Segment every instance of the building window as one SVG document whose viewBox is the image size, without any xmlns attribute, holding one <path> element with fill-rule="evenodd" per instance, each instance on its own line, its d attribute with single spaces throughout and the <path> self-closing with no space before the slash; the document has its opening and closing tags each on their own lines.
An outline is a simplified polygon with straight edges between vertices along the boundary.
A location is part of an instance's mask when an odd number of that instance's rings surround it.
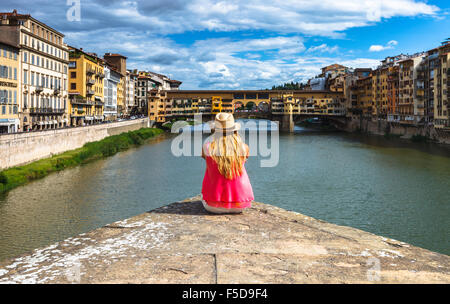
<svg viewBox="0 0 450 304">
<path fill-rule="evenodd" d="M 76 83 L 71 83 L 71 90 L 75 90 L 76 88 Z"/>
<path fill-rule="evenodd" d="M 71 76 L 69 77 L 73 78 L 76 78 L 76 72 L 71 72 Z"/>
</svg>

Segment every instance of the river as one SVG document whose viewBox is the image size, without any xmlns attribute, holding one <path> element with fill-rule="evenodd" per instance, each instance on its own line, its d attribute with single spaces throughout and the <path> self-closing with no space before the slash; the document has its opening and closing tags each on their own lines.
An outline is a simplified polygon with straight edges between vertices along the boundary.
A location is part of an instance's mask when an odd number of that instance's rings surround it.
<svg viewBox="0 0 450 304">
<path fill-rule="evenodd" d="M 270 168 L 260 168 L 260 157 L 251 157 L 246 166 L 257 201 L 268 203 L 337 224 L 350 226 L 450 255 L 449 233 L 450 229 L 450 148 L 427 143 L 415 144 L 404 140 L 362 135 L 312 130 L 296 127 L 295 134 L 279 134 L 280 160 L 277 166 Z M 0 260 L 15 256 L 91 230 L 200 193 L 205 166 L 201 157 L 174 157 L 171 152 L 172 134 L 164 134 L 143 146 L 123 152 L 109 158 L 49 175 L 45 178 L 15 189 L 0 197 Z"/>
</svg>

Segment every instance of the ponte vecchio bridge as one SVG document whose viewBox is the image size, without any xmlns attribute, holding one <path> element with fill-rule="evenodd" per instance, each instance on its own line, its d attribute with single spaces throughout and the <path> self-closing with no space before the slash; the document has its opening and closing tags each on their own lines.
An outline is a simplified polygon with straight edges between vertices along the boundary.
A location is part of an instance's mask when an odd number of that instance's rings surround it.
<svg viewBox="0 0 450 304">
<path fill-rule="evenodd" d="M 236 118 L 244 118 L 254 116 L 280 122 L 281 130 L 286 131 L 293 131 L 295 121 L 313 117 L 326 117 L 337 123 L 345 123 L 346 101 L 343 92 L 298 90 L 299 91 L 271 90 L 181 90 L 159 91 L 154 90 L 149 92 L 148 107 L 149 119 L 159 124 L 179 118 L 191 118 L 198 113 L 202 113 L 206 119 L 211 119 L 211 116 L 221 112 L 233 113 Z"/>
</svg>

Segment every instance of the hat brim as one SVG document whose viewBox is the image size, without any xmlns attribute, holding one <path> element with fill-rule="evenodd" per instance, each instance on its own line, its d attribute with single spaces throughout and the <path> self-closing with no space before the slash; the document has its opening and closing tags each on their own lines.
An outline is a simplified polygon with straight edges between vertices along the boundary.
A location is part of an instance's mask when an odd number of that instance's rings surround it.
<svg viewBox="0 0 450 304">
<path fill-rule="evenodd" d="M 241 129 L 241 124 L 237 122 L 235 122 L 234 126 L 231 128 L 224 129 L 222 128 L 216 128 L 215 124 L 213 122 L 210 126 L 211 131 L 218 132 L 232 132 L 237 131 Z"/>
</svg>

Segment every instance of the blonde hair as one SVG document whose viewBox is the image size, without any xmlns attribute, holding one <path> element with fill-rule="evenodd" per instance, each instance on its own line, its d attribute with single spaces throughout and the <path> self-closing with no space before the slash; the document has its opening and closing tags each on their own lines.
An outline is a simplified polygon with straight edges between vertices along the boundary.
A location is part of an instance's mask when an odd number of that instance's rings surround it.
<svg viewBox="0 0 450 304">
<path fill-rule="evenodd" d="M 210 147 L 209 151 L 212 158 L 217 164 L 219 172 L 227 179 L 233 179 L 236 177 L 241 176 L 243 166 L 247 152 L 247 147 L 238 132 L 228 133 L 224 133 L 216 132 L 214 135 L 214 140 L 210 143 Z"/>
</svg>

